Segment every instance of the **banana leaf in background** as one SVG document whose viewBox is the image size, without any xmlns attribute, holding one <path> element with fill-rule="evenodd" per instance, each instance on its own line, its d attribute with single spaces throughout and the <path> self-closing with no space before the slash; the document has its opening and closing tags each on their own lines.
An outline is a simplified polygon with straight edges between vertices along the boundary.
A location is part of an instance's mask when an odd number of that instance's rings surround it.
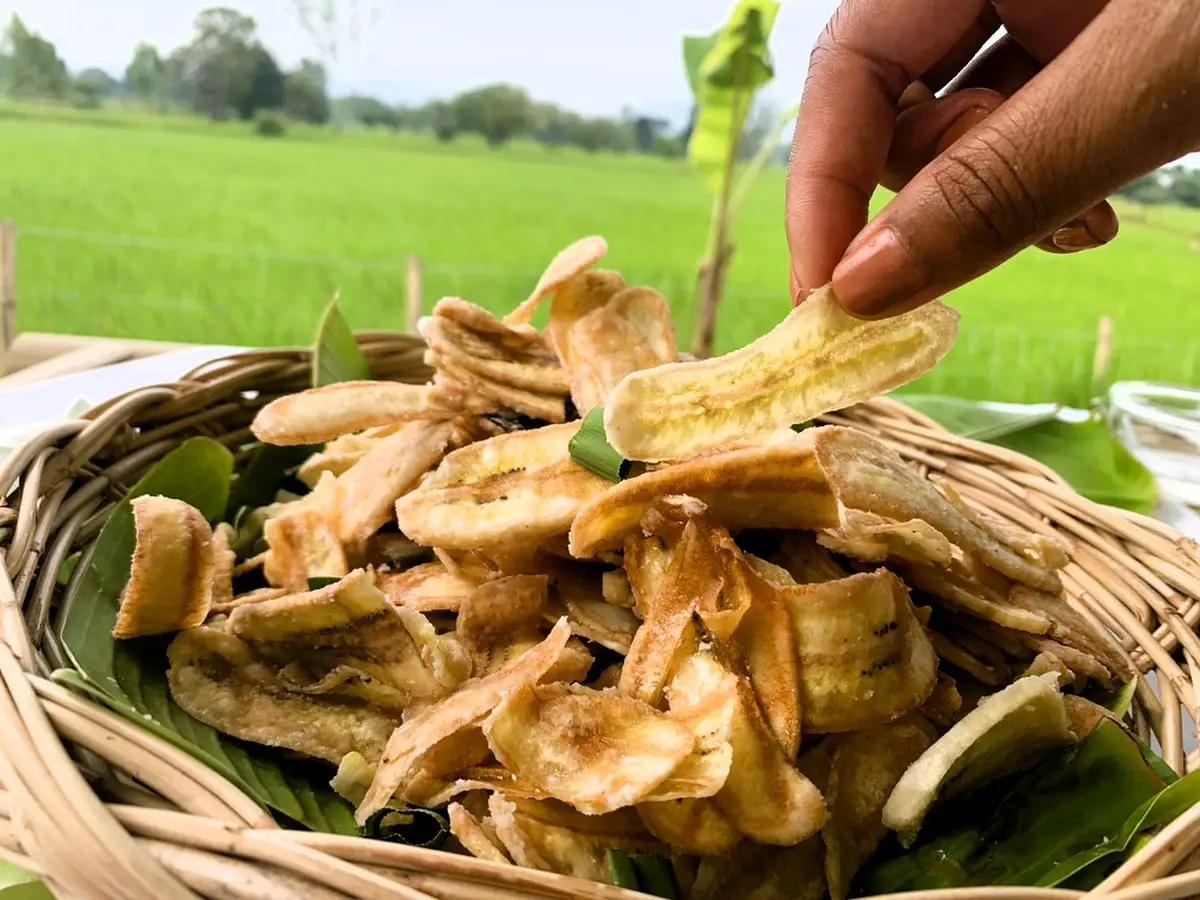
<svg viewBox="0 0 1200 900">
<path fill-rule="evenodd" d="M 954 434 L 995 444 L 1028 456 L 1050 467 L 1082 495 L 1093 501 L 1150 515 L 1158 501 L 1158 489 L 1153 475 L 1113 437 L 1102 417 L 1081 410 L 1065 410 L 1054 404 L 1017 405 L 982 402 L 946 396 L 904 393 L 896 398 L 933 419 Z"/>
<path fill-rule="evenodd" d="M 1168 786 L 1148 761 L 1145 748 L 1116 724 L 1105 719 L 1080 745 L 1050 756 L 1026 772 L 1005 779 L 934 811 L 914 844 L 907 852 L 891 837 L 855 880 L 855 897 L 912 890 L 987 885 L 1076 886 L 1084 882 L 1097 883 L 1143 842 L 1138 839 L 1168 822 L 1200 799 L 1200 774 L 1194 773 Z"/>
<path fill-rule="evenodd" d="M 53 896 L 35 874 L 0 859 L 0 900 L 53 900 Z"/>
</svg>

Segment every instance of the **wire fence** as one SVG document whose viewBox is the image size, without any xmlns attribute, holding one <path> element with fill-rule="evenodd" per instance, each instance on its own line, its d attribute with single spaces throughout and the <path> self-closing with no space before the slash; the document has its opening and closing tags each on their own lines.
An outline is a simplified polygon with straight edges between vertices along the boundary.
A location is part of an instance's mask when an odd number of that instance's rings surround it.
<svg viewBox="0 0 1200 900">
<path fill-rule="evenodd" d="M 404 328 L 409 255 L 373 259 L 284 252 L 252 244 L 188 241 L 140 235 L 114 234 L 21 224 L 17 258 L 18 330 L 259 346 L 308 343 L 320 310 L 336 290 L 345 313 L 355 328 Z M 1082 405 L 1091 398 L 1098 334 L 1093 330 L 1051 330 L 967 321 L 952 353 L 913 389 L 1012 402 L 1057 401 Z M 440 296 L 460 296 L 499 312 L 523 300 L 541 272 L 528 269 L 465 264 L 454 260 L 424 258 L 420 269 L 425 311 Z M 1196 342 L 1123 339 L 1118 329 L 1107 376 L 1200 385 L 1200 348 Z M 718 330 L 718 344 L 727 348 L 743 343 L 770 326 L 781 311 L 781 296 L 739 281 L 736 271 L 728 286 Z M 683 335 L 691 321 L 694 272 L 683 268 L 622 272 L 633 283 L 652 284 L 669 299 Z"/>
</svg>

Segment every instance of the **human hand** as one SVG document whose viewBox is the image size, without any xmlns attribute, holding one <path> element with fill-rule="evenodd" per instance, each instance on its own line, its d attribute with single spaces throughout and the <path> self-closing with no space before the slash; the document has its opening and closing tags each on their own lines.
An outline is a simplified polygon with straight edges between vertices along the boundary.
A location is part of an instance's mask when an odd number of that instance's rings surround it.
<svg viewBox="0 0 1200 900">
<path fill-rule="evenodd" d="M 864 318 L 904 312 L 982 274 L 1030 244 L 1066 253 L 1105 243 L 1116 235 L 1117 218 L 1104 199 L 1124 184 L 1200 146 L 1200 0 L 844 0 L 813 51 L 787 182 L 787 228 L 795 303 L 829 281 L 845 309 Z M 867 225 L 869 197 L 879 183 L 900 193 Z M 983 56 L 970 62 L 1002 23 L 1008 33 Z"/>
</svg>

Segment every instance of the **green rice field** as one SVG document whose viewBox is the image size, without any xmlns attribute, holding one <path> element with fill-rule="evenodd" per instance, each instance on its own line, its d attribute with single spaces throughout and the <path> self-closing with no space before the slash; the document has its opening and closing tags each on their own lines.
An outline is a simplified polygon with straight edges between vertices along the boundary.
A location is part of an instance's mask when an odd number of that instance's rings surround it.
<svg viewBox="0 0 1200 900">
<path fill-rule="evenodd" d="M 582 235 L 600 233 L 610 241 L 609 264 L 633 282 L 654 285 L 671 301 L 683 333 L 689 333 L 695 265 L 704 245 L 711 199 L 687 163 L 636 156 L 591 155 L 518 143 L 495 152 L 465 139 L 445 146 L 417 135 L 294 129 L 283 139 L 256 138 L 249 126 L 106 111 L 90 113 L 0 105 L 0 216 L 18 223 L 18 324 L 20 329 L 254 345 L 306 343 L 321 308 L 336 289 L 355 328 L 404 327 L 406 258 L 417 253 L 423 262 L 425 307 L 442 295 L 457 295 L 501 311 L 526 295 L 544 264 L 561 246 Z M 979 399 L 1087 402 L 1098 320 L 1108 314 L 1116 325 L 1112 376 L 1200 384 L 1200 215 L 1177 209 L 1124 207 L 1122 233 L 1111 246 L 1072 258 L 1029 252 L 949 298 L 965 317 L 959 345 L 921 387 Z M 736 228 L 737 247 L 717 335 L 722 350 L 742 344 L 769 328 L 788 310 L 786 250 L 782 222 L 784 172 L 767 171 L 752 190 Z"/>
</svg>

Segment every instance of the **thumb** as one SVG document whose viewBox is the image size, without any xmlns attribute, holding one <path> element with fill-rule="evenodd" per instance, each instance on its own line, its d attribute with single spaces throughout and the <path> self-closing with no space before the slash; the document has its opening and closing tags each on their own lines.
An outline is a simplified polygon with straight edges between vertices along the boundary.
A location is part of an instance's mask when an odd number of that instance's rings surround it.
<svg viewBox="0 0 1200 900">
<path fill-rule="evenodd" d="M 987 271 L 1084 212 L 1123 185 L 1194 148 L 1200 138 L 1200 23 L 1188 0 L 1167 0 L 1147 9 L 1140 0 L 1113 0 L 1063 53 L 1013 97 L 923 168 L 855 239 L 832 275 L 833 293 L 851 314 L 880 318 L 909 310 Z"/>
</svg>

